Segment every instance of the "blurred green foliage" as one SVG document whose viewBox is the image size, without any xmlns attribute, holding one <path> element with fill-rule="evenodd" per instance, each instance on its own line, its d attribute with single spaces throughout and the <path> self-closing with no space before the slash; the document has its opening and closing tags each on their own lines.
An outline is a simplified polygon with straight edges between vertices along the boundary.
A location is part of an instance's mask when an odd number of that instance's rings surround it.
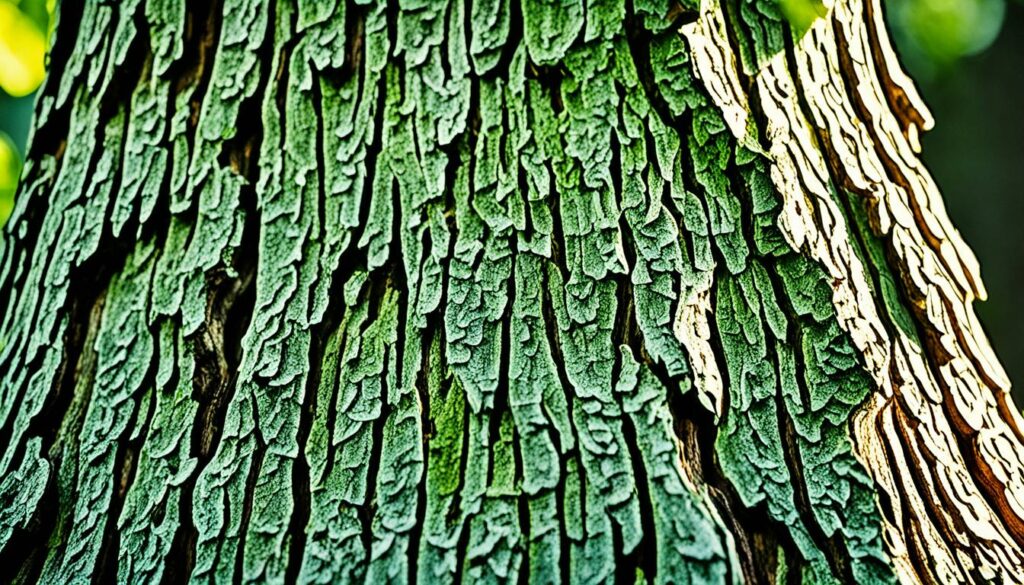
<svg viewBox="0 0 1024 585">
<path fill-rule="evenodd" d="M 13 97 L 22 97 L 30 94 L 38 88 L 45 76 L 44 59 L 47 47 L 46 36 L 49 19 L 43 5 L 42 20 L 32 16 L 42 1 L 24 1 L 16 3 L 12 0 L 0 0 L 0 88 Z"/>
<path fill-rule="evenodd" d="M 35 92 L 43 81 L 45 74 L 45 59 L 52 23 L 55 0 L 0 0 L 0 227 L 4 224 L 11 213 L 26 140 Z"/>
<path fill-rule="evenodd" d="M 997 37 L 1002 27 L 1006 12 L 1006 0 L 885 0 L 889 22 L 903 58 L 918 76 L 938 76 L 955 65 L 964 57 L 977 54 L 989 47 Z"/>
<path fill-rule="evenodd" d="M 827 10 L 821 0 L 778 0 L 781 11 L 799 37 L 808 30 L 816 19 L 827 15 Z"/>
<path fill-rule="evenodd" d="M 14 195 L 16 189 L 21 168 L 21 159 L 15 146 L 6 134 L 0 133 L 0 226 L 4 223 L 9 216 L 13 207 Z"/>
</svg>

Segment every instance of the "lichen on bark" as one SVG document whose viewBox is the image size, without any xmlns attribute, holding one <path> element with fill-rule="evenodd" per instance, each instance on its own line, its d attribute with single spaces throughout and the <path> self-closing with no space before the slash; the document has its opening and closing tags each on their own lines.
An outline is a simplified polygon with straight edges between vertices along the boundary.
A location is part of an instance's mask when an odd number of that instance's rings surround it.
<svg viewBox="0 0 1024 585">
<path fill-rule="evenodd" d="M 918 160 L 919 135 L 932 121 L 888 45 L 878 0 L 826 0 L 822 17 L 794 31 L 773 0 L 498 0 L 492 1 L 242 0 L 193 5 L 180 0 L 134 0 L 117 3 L 63 3 L 16 210 L 0 238 L 0 576 L 3 582 L 695 582 L 948 582 L 1020 578 L 1024 537 L 1024 482 L 1019 414 L 970 304 L 985 295 L 975 260 L 947 218 L 934 182 Z"/>
</svg>

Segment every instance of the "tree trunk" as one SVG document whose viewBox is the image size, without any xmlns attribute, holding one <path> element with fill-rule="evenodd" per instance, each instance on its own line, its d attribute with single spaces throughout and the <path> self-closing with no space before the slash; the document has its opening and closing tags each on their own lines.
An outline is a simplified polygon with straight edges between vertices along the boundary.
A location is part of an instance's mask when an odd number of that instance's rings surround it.
<svg viewBox="0 0 1024 585">
<path fill-rule="evenodd" d="M 789 24 L 774 0 L 507 0 L 376 2 L 123 0 L 63 4 L 21 190 L 0 247 L 0 582 L 530 582 L 951 582 L 1024 580 L 1024 434 L 1006 380 L 971 307 L 984 293 L 974 258 L 949 221 L 936 186 L 918 158 L 919 135 L 932 121 L 889 46 L 878 0 L 826 0 L 813 23 Z"/>
</svg>

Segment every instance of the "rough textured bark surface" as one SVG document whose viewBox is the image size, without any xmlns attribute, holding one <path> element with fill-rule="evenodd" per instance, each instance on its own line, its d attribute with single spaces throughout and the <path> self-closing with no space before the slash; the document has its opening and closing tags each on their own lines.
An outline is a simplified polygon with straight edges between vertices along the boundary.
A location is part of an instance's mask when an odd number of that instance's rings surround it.
<svg viewBox="0 0 1024 585">
<path fill-rule="evenodd" d="M 1020 417 L 971 305 L 984 294 L 975 260 L 946 216 L 938 190 L 916 154 L 930 115 L 893 57 L 877 0 L 826 1 L 808 30 L 793 31 L 773 0 L 496 0 L 348 1 L 280 0 L 63 2 L 48 79 L 37 105 L 34 136 L 15 212 L 0 239 L 0 577 L 5 582 L 750 582 L 1012 582 L 1024 579 L 1024 468 Z"/>
</svg>

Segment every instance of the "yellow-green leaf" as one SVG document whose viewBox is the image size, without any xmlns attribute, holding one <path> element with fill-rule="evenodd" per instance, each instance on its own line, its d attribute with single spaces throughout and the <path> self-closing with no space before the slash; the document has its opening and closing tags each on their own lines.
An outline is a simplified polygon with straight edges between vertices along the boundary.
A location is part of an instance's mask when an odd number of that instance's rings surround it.
<svg viewBox="0 0 1024 585">
<path fill-rule="evenodd" d="M 816 19 L 827 15 L 827 10 L 820 0 L 780 0 L 779 5 L 784 15 L 789 22 L 795 34 L 799 37 L 810 28 Z"/>
<path fill-rule="evenodd" d="M 14 145 L 6 135 L 0 132 L 0 227 L 5 224 L 13 208 L 14 196 L 18 181 L 21 168 L 20 157 Z"/>
<path fill-rule="evenodd" d="M 7 0 L 0 0 L 0 87 L 7 93 L 15 97 L 25 96 L 35 91 L 42 82 L 45 72 L 46 39 L 44 33 L 34 21 L 20 10 L 16 5 Z"/>
</svg>

